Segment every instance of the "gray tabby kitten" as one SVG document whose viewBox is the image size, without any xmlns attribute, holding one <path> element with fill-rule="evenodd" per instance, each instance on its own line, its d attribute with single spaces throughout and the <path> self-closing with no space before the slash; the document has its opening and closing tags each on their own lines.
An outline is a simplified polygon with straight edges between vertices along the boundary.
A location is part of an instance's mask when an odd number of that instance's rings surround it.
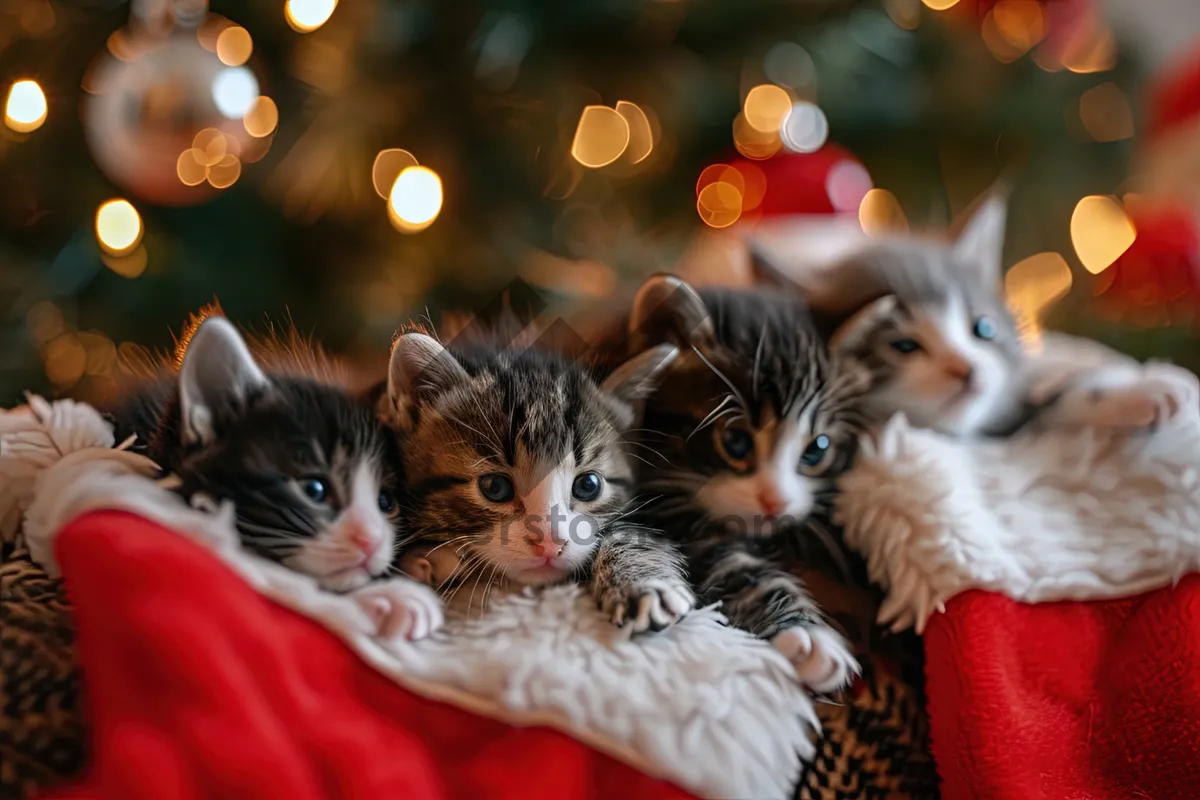
<svg viewBox="0 0 1200 800">
<path fill-rule="evenodd" d="M 484 599 L 497 582 L 538 587 L 571 579 L 589 582 L 599 606 L 617 624 L 637 632 L 668 627 L 695 606 L 679 555 L 668 542 L 626 520 L 634 471 L 626 440 L 637 419 L 639 402 L 678 353 L 670 346 L 652 349 L 621 367 L 599 386 L 582 366 L 551 352 L 480 345 L 445 348 L 431 336 L 416 331 L 403 334 L 394 345 L 382 413 L 401 433 L 408 486 L 404 505 L 413 541 L 427 567 L 438 552 L 453 550 L 449 574 L 439 577 L 440 588 L 459 593 L 467 584 Z"/>
<path fill-rule="evenodd" d="M 628 328 L 633 352 L 668 341 L 684 351 L 665 371 L 645 406 L 642 438 L 650 454 L 638 465 L 638 490 L 647 497 L 639 516 L 681 544 L 693 583 L 704 604 L 719 602 L 730 623 L 771 641 L 793 663 L 802 681 L 816 692 L 840 689 L 859 668 L 842 637 L 828 624 L 799 579 L 784 567 L 796 558 L 791 551 L 804 537 L 828 537 L 816 517 L 830 505 L 834 477 L 849 465 L 863 420 L 855 402 L 862 387 L 853 374 L 839 373 L 830 362 L 802 302 L 787 293 L 696 291 L 675 276 L 659 275 L 647 280 L 636 297 Z"/>
<path fill-rule="evenodd" d="M 440 600 L 424 587 L 403 577 L 391 578 L 400 508 L 398 502 L 400 461 L 395 442 L 368 407 L 339 388 L 311 378 L 263 372 L 240 333 L 223 317 L 210 317 L 199 324 L 187 343 L 178 372 L 143 384 L 111 413 L 118 440 L 136 434 L 143 452 L 169 476 L 168 485 L 190 501 L 200 497 L 232 502 L 242 545 L 261 556 L 312 577 L 323 590 L 348 593 L 372 616 L 385 636 L 424 637 L 442 623 Z"/>
<path fill-rule="evenodd" d="M 955 436 L 1007 435 L 1030 424 L 1138 428 L 1154 424 L 1161 414 L 1170 413 L 1171 387 L 1154 380 L 1144 380 L 1123 356 L 1091 343 L 1087 360 L 1074 363 L 1030 357 L 1021 339 L 1017 323 L 1003 299 L 1002 274 L 1007 201 L 997 191 L 984 196 L 952 241 L 908 235 L 876 238 L 833 267 L 807 276 L 785 277 L 760 250 L 754 253 L 758 276 L 766 282 L 797 285 L 807 301 L 822 312 L 822 327 L 832 349 L 847 363 L 855 362 L 869 373 L 872 387 L 864 406 L 876 424 L 902 412 L 911 424 Z M 1072 343 L 1071 350 L 1080 352 L 1081 343 Z M 1062 341 L 1051 335 L 1046 343 Z"/>
</svg>

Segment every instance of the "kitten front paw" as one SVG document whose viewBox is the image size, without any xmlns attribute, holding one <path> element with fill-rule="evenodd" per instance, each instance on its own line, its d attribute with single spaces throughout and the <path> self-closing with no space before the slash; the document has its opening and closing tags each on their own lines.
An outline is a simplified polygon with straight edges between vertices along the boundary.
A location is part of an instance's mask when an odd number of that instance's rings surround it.
<svg viewBox="0 0 1200 800">
<path fill-rule="evenodd" d="M 771 640 L 772 645 L 792 663 L 802 684 L 814 692 L 820 694 L 832 693 L 845 687 L 860 670 L 859 665 L 843 638 L 833 629 L 823 625 L 790 627 L 776 634 Z"/>
<path fill-rule="evenodd" d="M 444 623 L 443 604 L 435 592 L 428 587 L 406 578 L 394 578 L 374 583 L 353 592 L 348 596 L 369 615 L 376 625 L 376 637 L 385 640 L 400 639 L 410 641 L 423 639 L 441 628 Z"/>
<path fill-rule="evenodd" d="M 608 616 L 617 627 L 627 628 L 634 634 L 648 631 L 660 631 L 672 626 L 695 607 L 696 599 L 690 587 L 685 582 L 668 580 L 651 580 L 610 589 L 605 593 L 600 605 L 603 613 Z"/>
</svg>

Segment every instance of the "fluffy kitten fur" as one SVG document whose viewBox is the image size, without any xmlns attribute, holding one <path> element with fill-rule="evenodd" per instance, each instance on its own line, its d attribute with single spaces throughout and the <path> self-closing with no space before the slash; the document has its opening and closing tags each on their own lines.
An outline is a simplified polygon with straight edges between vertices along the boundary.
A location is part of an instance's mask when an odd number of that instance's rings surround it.
<svg viewBox="0 0 1200 800">
<path fill-rule="evenodd" d="M 640 516 L 681 543 L 701 603 L 720 602 L 731 623 L 770 640 L 793 661 L 803 681 L 819 692 L 841 687 L 857 667 L 842 638 L 827 623 L 798 578 L 783 568 L 798 537 L 825 535 L 812 516 L 827 510 L 835 476 L 849 464 L 864 420 L 855 402 L 863 387 L 857 373 L 840 373 L 831 366 L 805 306 L 795 297 L 776 292 L 696 291 L 674 276 L 654 276 L 639 290 L 629 322 L 630 345 L 635 352 L 664 341 L 684 348 L 646 402 L 642 438 L 650 452 L 638 468 L 639 490 L 647 497 Z"/>
<path fill-rule="evenodd" d="M 474 343 L 446 348 L 423 332 L 409 331 L 395 341 L 382 413 L 402 435 L 408 489 L 404 506 L 414 543 L 426 545 L 423 555 L 448 548 L 456 554 L 454 571 L 440 583 L 455 592 L 470 583 L 472 594 L 501 580 L 534 587 L 570 579 L 589 579 L 596 600 L 618 625 L 629 623 L 635 631 L 667 627 L 695 605 L 678 553 L 663 539 L 624 520 L 634 474 L 625 438 L 637 419 L 637 404 L 677 353 L 674 347 L 654 348 L 619 369 L 600 387 L 582 366 L 551 352 Z"/>
<path fill-rule="evenodd" d="M 336 388 L 308 378 L 268 376 L 260 370 L 240 334 L 224 318 L 212 316 L 189 335 L 178 372 L 143 385 L 111 412 L 119 438 L 135 433 L 145 454 L 159 465 L 186 498 L 204 494 L 217 501 L 232 500 L 243 544 L 261 555 L 315 577 L 324 588 L 340 591 L 356 589 L 389 570 L 395 545 L 397 466 L 400 462 L 392 440 L 365 407 Z"/>
<path fill-rule="evenodd" d="M 1007 435 L 1032 422 L 1044 425 L 1095 425 L 1136 428 L 1154 424 L 1161 413 L 1169 413 L 1169 392 L 1155 380 L 1144 381 L 1124 364 L 1115 370 L 1054 367 L 1053 375 L 1027 353 L 1016 320 L 1005 303 L 1001 282 L 1007 201 L 999 191 L 982 196 L 957 237 L 951 240 L 912 235 L 880 237 L 828 270 L 798 280 L 804 298 L 823 311 L 822 327 L 839 359 L 868 370 L 872 387 L 863 405 L 876 424 L 902 412 L 910 423 L 956 436 Z M 760 250 L 754 253 L 758 277 L 765 282 L 791 284 Z"/>
</svg>

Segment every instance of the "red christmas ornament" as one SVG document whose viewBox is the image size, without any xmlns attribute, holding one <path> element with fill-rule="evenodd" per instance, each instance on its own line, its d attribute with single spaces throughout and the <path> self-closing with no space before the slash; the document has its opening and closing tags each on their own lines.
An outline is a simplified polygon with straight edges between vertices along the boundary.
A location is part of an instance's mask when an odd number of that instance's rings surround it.
<svg viewBox="0 0 1200 800">
<path fill-rule="evenodd" d="M 1096 292 L 1102 307 L 1109 315 L 1140 324 L 1170 324 L 1183 312 L 1190 317 L 1200 306 L 1200 233 L 1193 210 L 1174 204 L 1155 204 L 1154 206 L 1136 207 L 1129 212 L 1137 233 L 1134 242 L 1110 267 L 1097 276 Z"/>
</svg>

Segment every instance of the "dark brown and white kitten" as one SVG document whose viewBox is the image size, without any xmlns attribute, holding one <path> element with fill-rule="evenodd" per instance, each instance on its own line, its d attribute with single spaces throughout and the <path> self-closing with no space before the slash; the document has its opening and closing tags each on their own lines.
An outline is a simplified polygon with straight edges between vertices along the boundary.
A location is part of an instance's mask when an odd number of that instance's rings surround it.
<svg viewBox="0 0 1200 800">
<path fill-rule="evenodd" d="M 773 642 L 794 664 L 801 679 L 817 692 L 834 691 L 846 683 L 858 666 L 841 636 L 829 625 L 799 579 L 785 567 L 798 537 L 822 534 L 813 518 L 829 506 L 834 477 L 850 463 L 863 419 L 856 404 L 863 374 L 836 372 L 802 302 L 785 292 L 695 290 L 677 277 L 661 275 L 649 278 L 637 295 L 628 325 L 633 352 L 666 340 L 682 349 L 644 405 L 643 440 L 654 453 L 638 466 L 639 491 L 647 498 L 640 517 L 681 544 L 701 603 L 719 602 L 731 623 Z"/>
<path fill-rule="evenodd" d="M 338 388 L 310 378 L 264 374 L 239 332 L 223 317 L 211 317 L 202 322 L 187 343 L 177 375 L 167 375 L 138 389 L 111 414 L 119 439 L 135 433 L 144 446 L 143 452 L 160 466 L 177 492 L 192 501 L 199 496 L 233 503 L 235 523 L 244 547 L 314 579 L 322 589 L 352 593 L 388 634 L 419 639 L 441 624 L 442 612 L 437 597 L 418 584 L 401 577 L 383 580 L 391 571 L 396 548 L 400 459 L 394 439 L 367 406 Z"/>
<path fill-rule="evenodd" d="M 634 632 L 667 627 L 695 606 L 678 551 L 652 531 L 634 525 L 626 519 L 634 472 L 626 440 L 638 417 L 638 404 L 677 353 L 673 346 L 654 348 L 619 369 L 599 386 L 584 367 L 552 352 L 478 345 L 443 347 L 435 338 L 416 331 L 400 335 L 393 348 L 387 394 L 380 409 L 402 435 L 408 491 L 404 507 L 414 545 L 423 546 L 422 558 L 441 548 L 455 551 L 454 568 L 440 588 L 453 592 L 466 585 L 485 594 L 497 582 L 538 587 L 571 579 L 589 582 L 598 605 L 619 625 L 629 625 Z"/>
</svg>

